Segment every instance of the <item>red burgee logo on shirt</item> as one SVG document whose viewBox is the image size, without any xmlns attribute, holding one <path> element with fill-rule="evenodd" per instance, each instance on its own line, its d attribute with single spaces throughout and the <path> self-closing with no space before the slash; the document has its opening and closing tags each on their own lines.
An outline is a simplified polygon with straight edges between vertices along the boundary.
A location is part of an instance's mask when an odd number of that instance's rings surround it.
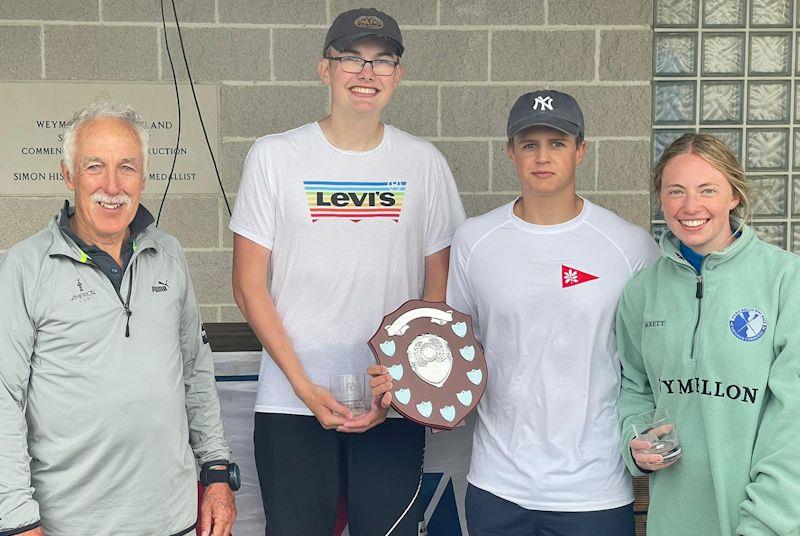
<svg viewBox="0 0 800 536">
<path fill-rule="evenodd" d="M 562 288 L 570 287 L 597 279 L 599 277 L 571 267 L 565 265 L 561 265 L 562 279 Z"/>
</svg>

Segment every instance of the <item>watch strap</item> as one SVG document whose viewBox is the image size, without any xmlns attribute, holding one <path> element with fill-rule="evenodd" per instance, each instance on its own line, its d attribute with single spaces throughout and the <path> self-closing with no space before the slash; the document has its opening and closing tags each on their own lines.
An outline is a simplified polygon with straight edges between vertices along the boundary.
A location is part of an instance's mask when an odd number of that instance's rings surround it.
<svg viewBox="0 0 800 536">
<path fill-rule="evenodd" d="M 206 469 L 206 481 L 204 485 L 215 483 L 229 483 L 228 467 L 224 469 Z"/>
</svg>

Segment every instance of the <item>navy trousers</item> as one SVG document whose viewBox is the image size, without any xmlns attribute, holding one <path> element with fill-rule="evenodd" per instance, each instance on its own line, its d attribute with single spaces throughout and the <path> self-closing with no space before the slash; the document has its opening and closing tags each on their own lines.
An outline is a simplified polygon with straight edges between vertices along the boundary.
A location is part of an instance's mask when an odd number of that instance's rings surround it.
<svg viewBox="0 0 800 536">
<path fill-rule="evenodd" d="M 466 496 L 466 518 L 470 536 L 634 536 L 634 520 L 632 504 L 608 510 L 581 512 L 564 512 L 529 510 L 469 484 Z"/>
</svg>

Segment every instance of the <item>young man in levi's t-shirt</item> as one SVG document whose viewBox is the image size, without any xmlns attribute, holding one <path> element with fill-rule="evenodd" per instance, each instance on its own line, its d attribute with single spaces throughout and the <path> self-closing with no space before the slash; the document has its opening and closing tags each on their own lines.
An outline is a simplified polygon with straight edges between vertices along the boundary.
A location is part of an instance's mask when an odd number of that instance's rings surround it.
<svg viewBox="0 0 800 536">
<path fill-rule="evenodd" d="M 424 427 L 398 416 L 374 400 L 366 414 L 356 417 L 328 391 L 331 374 L 365 373 L 374 360 L 367 344 L 384 316 L 410 299 L 444 300 L 450 244 L 455 228 L 465 217 L 449 166 L 434 145 L 381 122 L 381 114 L 402 78 L 402 37 L 395 19 L 375 9 L 356 9 L 337 15 L 328 32 L 317 71 L 322 82 L 330 87 L 331 111 L 327 117 L 283 133 L 265 136 L 256 141 L 248 154 L 230 227 L 234 233 L 234 296 L 245 318 L 264 346 L 255 411 L 255 452 L 269 536 L 332 535 L 340 488 L 346 501 L 350 535 L 418 535 L 422 529 L 424 506 L 419 492 L 423 465 Z M 265 284 L 269 268 L 272 277 L 269 292 Z"/>
</svg>

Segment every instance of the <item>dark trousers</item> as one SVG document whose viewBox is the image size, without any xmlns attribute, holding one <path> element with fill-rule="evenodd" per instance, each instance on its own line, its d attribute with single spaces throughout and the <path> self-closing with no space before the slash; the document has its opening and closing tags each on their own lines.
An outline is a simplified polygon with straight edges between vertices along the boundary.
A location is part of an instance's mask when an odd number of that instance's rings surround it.
<svg viewBox="0 0 800 536">
<path fill-rule="evenodd" d="M 350 434 L 323 429 L 314 416 L 256 413 L 254 432 L 255 455 L 266 519 L 267 536 L 331 536 L 334 529 L 338 501 L 341 488 L 346 502 L 351 536 L 416 536 L 424 514 L 420 493 L 425 436 L 423 427 L 405 419 L 390 419 L 363 434 Z"/>
<path fill-rule="evenodd" d="M 469 484 L 466 496 L 466 514 L 469 536 L 634 536 L 634 520 L 632 504 L 613 509 L 583 512 L 564 512 L 529 510 Z"/>
</svg>

